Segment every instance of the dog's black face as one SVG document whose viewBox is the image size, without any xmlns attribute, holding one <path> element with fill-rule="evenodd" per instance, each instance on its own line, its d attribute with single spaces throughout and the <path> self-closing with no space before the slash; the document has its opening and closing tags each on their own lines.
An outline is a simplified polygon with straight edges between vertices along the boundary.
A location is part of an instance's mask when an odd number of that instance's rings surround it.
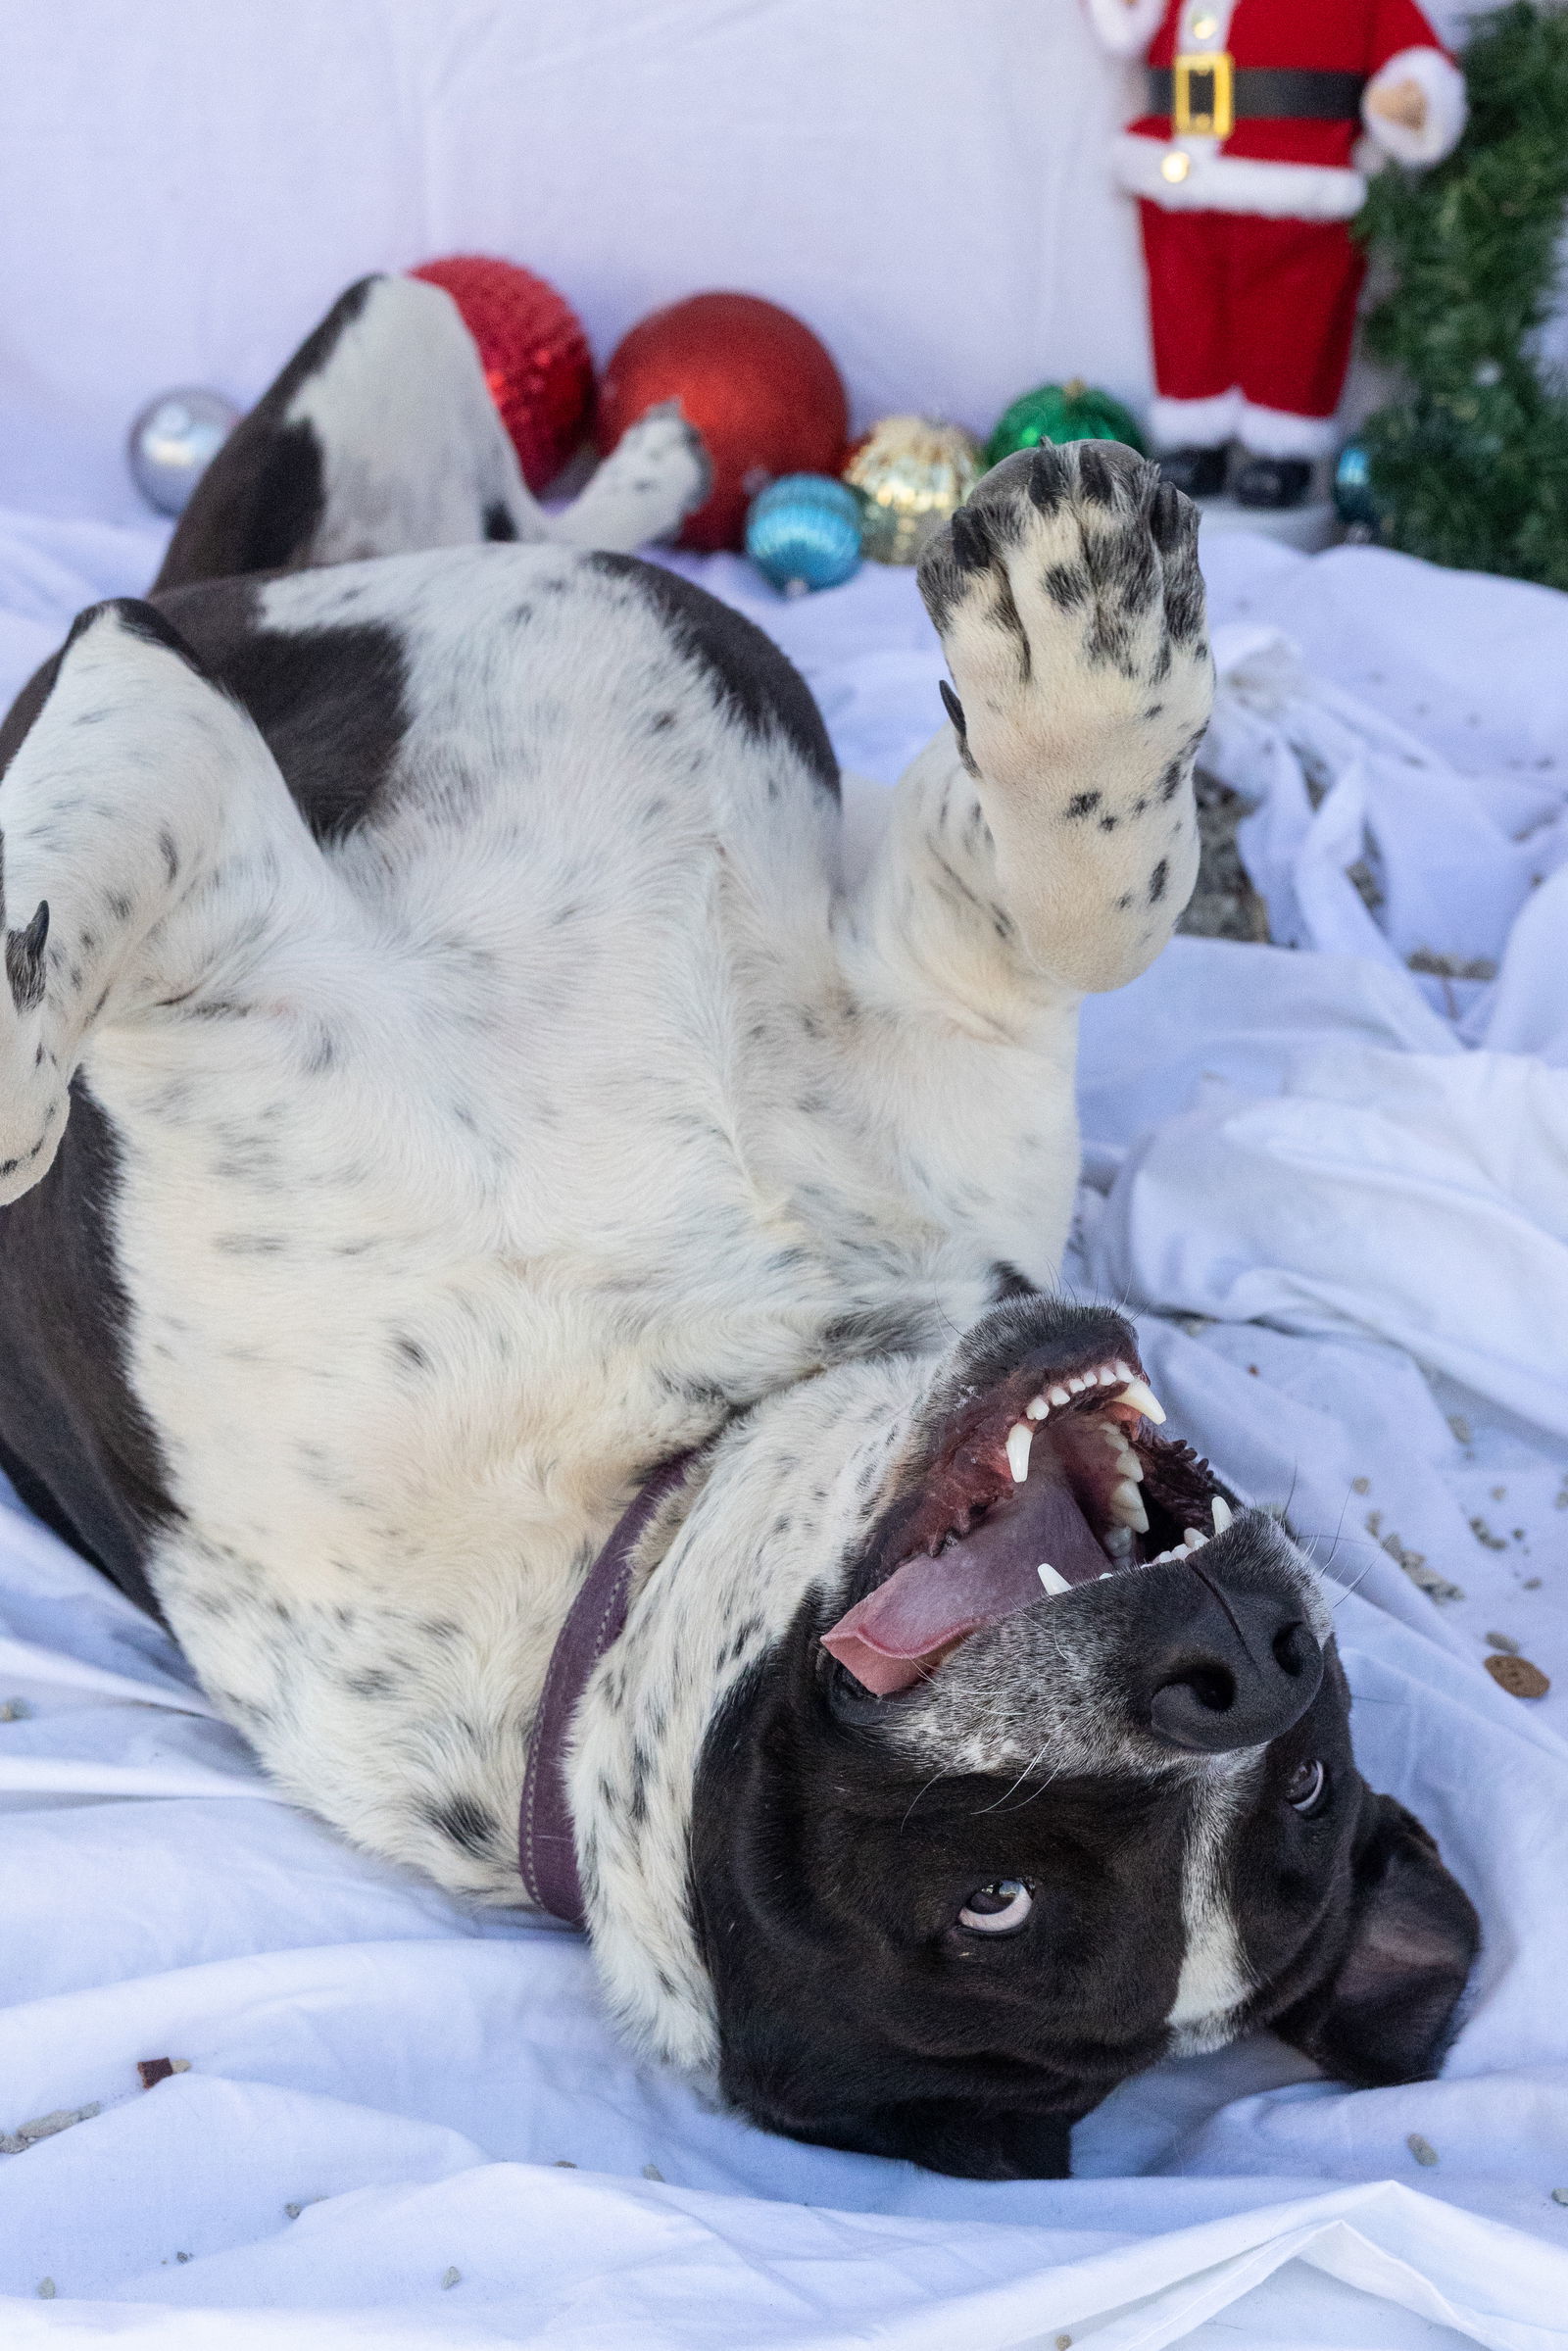
<svg viewBox="0 0 1568 2351">
<path fill-rule="evenodd" d="M 970 1339 L 835 1607 L 804 1609 L 782 1648 L 734 1694 L 705 1744 L 693 1822 L 694 1897 L 718 2003 L 724 2089 L 761 2124 L 796 2136 L 984 2179 L 1065 2174 L 1070 2126 L 1123 2079 L 1166 2055 L 1267 2024 L 1344 2080 L 1365 2084 L 1422 2078 L 1440 2059 L 1479 1939 L 1475 1913 L 1416 1821 L 1363 1784 L 1351 1759 L 1347 1690 L 1315 1580 L 1264 1514 L 1241 1511 L 1191 1450 L 1155 1433 L 1131 1333 L 1116 1317 L 1031 1299 L 999 1310 Z"/>
</svg>

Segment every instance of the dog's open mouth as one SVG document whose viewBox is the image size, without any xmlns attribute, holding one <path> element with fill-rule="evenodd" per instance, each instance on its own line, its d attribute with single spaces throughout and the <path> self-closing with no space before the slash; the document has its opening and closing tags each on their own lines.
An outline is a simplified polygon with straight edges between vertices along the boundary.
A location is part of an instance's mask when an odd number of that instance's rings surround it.
<svg viewBox="0 0 1568 2351">
<path fill-rule="evenodd" d="M 866 1689 L 882 1696 L 908 1687 L 931 1671 L 959 1640 L 1026 1606 L 1121 1572 L 1192 1554 L 1232 1523 L 1232 1502 L 1193 1447 L 1155 1434 L 1165 1415 L 1135 1361 L 1119 1355 L 1043 1374 L 1038 1360 L 964 1406 L 954 1419 L 898 1537 L 899 1565 L 824 1636 L 824 1646 Z"/>
</svg>

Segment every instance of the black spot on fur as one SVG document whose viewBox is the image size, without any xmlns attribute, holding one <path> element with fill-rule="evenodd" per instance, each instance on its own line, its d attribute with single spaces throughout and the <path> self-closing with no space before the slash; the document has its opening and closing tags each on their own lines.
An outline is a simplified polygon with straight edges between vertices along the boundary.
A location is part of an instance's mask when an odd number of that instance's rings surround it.
<svg viewBox="0 0 1568 2351">
<path fill-rule="evenodd" d="M 514 542 L 518 535 L 514 521 L 506 507 L 496 500 L 485 507 L 483 518 L 483 537 L 488 542 Z"/>
<path fill-rule="evenodd" d="M 781 734 L 821 787 L 836 799 L 839 793 L 838 766 L 825 726 L 805 680 L 770 640 L 742 615 L 674 573 L 625 555 L 598 552 L 584 559 L 592 569 L 634 588 L 663 620 L 678 649 L 708 675 L 717 706 L 756 739 Z"/>
<path fill-rule="evenodd" d="M 368 1668 L 344 1678 L 343 1686 L 351 1694 L 371 1700 L 394 1695 L 398 1686 L 393 1676 L 380 1668 Z"/>
<path fill-rule="evenodd" d="M 1151 872 L 1149 887 L 1149 905 L 1158 904 L 1163 895 L 1167 884 L 1169 868 L 1168 860 L 1161 858 Z"/>
<path fill-rule="evenodd" d="M 399 1334 L 394 1341 L 394 1348 L 401 1360 L 415 1370 L 423 1371 L 429 1369 L 430 1359 L 429 1354 L 419 1343 L 405 1335 Z"/>
<path fill-rule="evenodd" d="M 1068 612 L 1079 609 L 1090 600 L 1091 587 L 1088 571 L 1079 563 L 1056 563 L 1047 567 L 1043 577 L 1043 586 L 1054 604 L 1061 611 Z"/>
<path fill-rule="evenodd" d="M 1064 813 L 1068 819 L 1080 819 L 1090 814 L 1101 805 L 1102 795 L 1098 789 L 1077 794 L 1068 802 Z"/>
<path fill-rule="evenodd" d="M 499 1825 L 486 1805 L 472 1794 L 460 1794 L 426 1807 L 426 1817 L 436 1831 L 475 1858 L 487 1859 L 499 1833 Z"/>
<path fill-rule="evenodd" d="M 1038 1295 L 1036 1287 L 1016 1266 L 1007 1261 L 999 1260 L 991 1266 L 989 1280 L 991 1301 L 997 1304 L 1008 1299 Z"/>
</svg>

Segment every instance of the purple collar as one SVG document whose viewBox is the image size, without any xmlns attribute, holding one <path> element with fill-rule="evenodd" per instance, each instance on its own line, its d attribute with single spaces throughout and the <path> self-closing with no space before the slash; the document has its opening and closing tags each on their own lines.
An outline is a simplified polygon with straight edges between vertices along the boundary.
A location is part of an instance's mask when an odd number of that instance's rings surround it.
<svg viewBox="0 0 1568 2351">
<path fill-rule="evenodd" d="M 520 1806 L 519 1858 L 522 1881 L 533 1903 L 579 1930 L 587 1924 L 577 1862 L 572 1821 L 564 1769 L 564 1747 L 575 1711 L 595 1667 L 625 1627 L 633 1570 L 640 1542 L 657 1510 L 681 1482 L 700 1448 L 691 1448 L 664 1461 L 650 1476 L 615 1526 L 574 1600 L 552 1651 L 531 1741 Z"/>
</svg>

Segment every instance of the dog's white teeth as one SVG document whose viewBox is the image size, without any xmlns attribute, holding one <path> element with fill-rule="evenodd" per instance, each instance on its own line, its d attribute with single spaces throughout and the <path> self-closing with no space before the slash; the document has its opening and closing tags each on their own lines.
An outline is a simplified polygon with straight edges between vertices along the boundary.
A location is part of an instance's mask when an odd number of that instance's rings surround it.
<svg viewBox="0 0 1568 2351">
<path fill-rule="evenodd" d="M 1119 1379 L 1123 1381 L 1129 1381 L 1135 1377 L 1129 1365 L 1124 1360 L 1117 1358 L 1112 1367 Z"/>
<path fill-rule="evenodd" d="M 1138 1485 L 1129 1479 L 1123 1479 L 1113 1488 L 1110 1499 L 1111 1513 L 1117 1521 L 1138 1533 L 1148 1533 L 1149 1522 Z"/>
<path fill-rule="evenodd" d="M 1085 1375 L 1075 1375 L 1069 1379 L 1066 1385 L 1069 1395 L 1075 1395 L 1080 1393 L 1087 1387 L 1092 1384 L 1090 1377 Z"/>
<path fill-rule="evenodd" d="M 1073 1588 L 1050 1563 L 1040 1563 L 1036 1572 L 1045 1592 L 1053 1597 L 1068 1592 Z"/>
<path fill-rule="evenodd" d="M 1048 1392 L 1048 1400 L 1051 1406 L 1058 1407 L 1067 1403 L 1070 1398 L 1069 1388 L 1065 1385 L 1056 1385 Z"/>
<path fill-rule="evenodd" d="M 1234 1520 L 1234 1514 L 1229 1504 L 1219 1495 L 1213 1497 L 1211 1506 L 1213 1527 L 1215 1534 L 1221 1533 L 1231 1526 Z"/>
<path fill-rule="evenodd" d="M 1183 1546 L 1188 1552 L 1194 1552 L 1205 1546 L 1209 1539 L 1205 1535 L 1195 1529 L 1189 1529 L 1184 1532 Z"/>
<path fill-rule="evenodd" d="M 1129 1375 L 1118 1400 L 1132 1405 L 1146 1418 L 1157 1425 L 1165 1422 L 1166 1414 L 1148 1384 L 1140 1379 Z"/>
<path fill-rule="evenodd" d="M 1027 1404 L 1026 1413 L 1029 1420 L 1038 1422 L 1048 1417 L 1050 1408 L 1050 1401 L 1046 1395 L 1038 1395 Z"/>
<path fill-rule="evenodd" d="M 1124 1379 L 1129 1375 L 1116 1366 L 1106 1365 L 1101 1367 L 1095 1376 L 1100 1385 L 1116 1386 L 1119 1380 Z"/>
<path fill-rule="evenodd" d="M 1022 1484 L 1027 1480 L 1034 1430 L 1025 1420 L 1013 1425 L 1007 1436 L 1005 1446 L 1007 1460 L 1014 1484 Z"/>
</svg>

